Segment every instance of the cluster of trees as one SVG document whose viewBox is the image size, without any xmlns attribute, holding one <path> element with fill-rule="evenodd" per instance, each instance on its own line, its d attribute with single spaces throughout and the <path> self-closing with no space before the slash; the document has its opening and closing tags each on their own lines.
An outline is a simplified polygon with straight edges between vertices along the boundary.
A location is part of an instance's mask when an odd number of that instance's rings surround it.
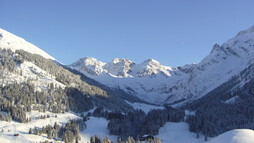
<svg viewBox="0 0 254 143">
<path fill-rule="evenodd" d="M 111 142 L 109 138 L 107 136 L 103 139 L 99 139 L 101 138 L 99 137 L 95 135 L 96 136 L 92 136 L 90 139 L 90 143 L 109 143 Z M 140 140 L 139 139 L 135 140 L 133 137 L 129 136 L 126 140 L 123 140 L 119 137 L 116 142 L 117 143 L 140 143 Z M 145 142 L 150 143 L 161 143 L 161 142 L 160 138 L 156 138 L 154 139 L 149 139 Z"/>
<path fill-rule="evenodd" d="M 51 92 L 41 92 L 35 91 L 35 87 L 27 82 L 25 83 L 18 83 L 14 82 L 16 83 L 10 84 L 0 88 L 0 110 L 6 112 L 10 114 L 13 120 L 24 123 L 25 122 L 27 122 L 31 119 L 26 118 L 26 112 L 30 112 L 32 109 L 42 111 L 50 111 L 56 113 L 64 112 L 69 110 L 67 97 L 64 90 L 62 89 L 55 89 L 51 88 Z"/>
<path fill-rule="evenodd" d="M 118 97 L 113 98 L 111 97 L 107 98 L 99 96 L 93 97 L 95 96 L 86 95 L 76 88 L 70 87 L 66 87 L 65 90 L 68 97 L 69 109 L 75 112 L 79 113 L 86 112 L 92 109 L 96 106 L 98 108 L 97 111 L 102 108 L 107 109 L 112 111 L 116 111 L 123 112 L 132 111 L 132 107 L 131 107 L 125 103 L 124 102 L 123 100 Z M 101 116 L 100 112 L 98 116 Z M 96 116 L 98 115 L 93 115 Z"/>
<path fill-rule="evenodd" d="M 253 67 L 250 67 L 243 71 L 240 76 L 232 78 L 231 80 L 224 84 L 220 86 L 202 98 L 187 105 L 186 108 L 195 111 L 195 115 L 190 116 L 186 119 L 189 124 L 189 130 L 198 134 L 201 133 L 207 136 L 212 136 L 210 137 L 216 136 L 230 130 L 235 129 L 239 129 L 243 128 L 254 129 L 254 89 L 253 91 L 254 85 L 254 79 L 251 71 L 253 71 Z M 242 82 L 240 79 L 247 81 L 243 87 L 239 88 L 235 88 L 238 84 Z M 234 98 L 236 100 L 228 103 L 229 100 Z"/>
<path fill-rule="evenodd" d="M 16 55 L 9 49 L 1 49 L 0 47 L 0 71 L 2 75 L 4 70 L 8 70 L 9 72 L 13 72 L 17 64 L 19 64 L 23 62 L 22 57 L 18 55 Z"/>
<path fill-rule="evenodd" d="M 11 122 L 12 121 L 12 117 L 10 113 L 11 112 L 7 112 L 9 113 L 4 116 L 0 111 L 0 121 L 4 121 Z"/>
<path fill-rule="evenodd" d="M 39 135 L 44 134 L 46 134 L 48 139 L 56 139 L 56 140 L 60 139 L 66 143 L 70 143 L 74 141 L 74 140 L 78 142 L 80 140 L 79 129 L 79 125 L 75 120 L 71 120 L 71 121 L 60 127 L 56 122 L 54 125 L 55 126 L 48 125 L 40 129 L 35 127 L 34 129 L 30 128 L 29 130 L 29 134 Z"/>
<path fill-rule="evenodd" d="M 185 116 L 185 112 L 183 110 L 171 108 L 172 107 L 168 107 L 163 110 L 158 109 L 154 110 L 152 110 L 147 114 L 146 119 L 144 122 L 143 129 L 143 134 L 150 134 L 154 135 L 158 134 L 159 129 L 167 122 L 178 122 L 183 121 Z"/>
<path fill-rule="evenodd" d="M 176 122 L 183 121 L 185 115 L 184 111 L 176 109 L 170 108 L 166 108 L 162 110 L 158 109 L 154 110 L 152 110 L 146 115 L 143 111 L 139 110 L 136 110 L 132 112 L 126 113 L 128 114 L 123 114 L 120 112 L 112 112 L 105 114 L 105 111 L 102 115 L 107 116 L 105 117 L 109 120 L 108 127 L 110 134 L 115 135 L 122 136 L 124 140 L 125 139 L 129 136 L 135 137 L 136 139 L 145 134 L 157 135 L 160 128 L 161 127 L 167 122 Z M 93 112 L 97 112 L 96 110 Z"/>
<path fill-rule="evenodd" d="M 88 96 L 83 95 L 83 93 L 76 88 L 75 88 L 69 87 L 71 88 L 66 88 L 66 92 L 68 96 L 69 107 L 70 109 L 71 110 L 75 112 L 80 113 L 88 111 L 94 108 L 93 102 L 93 98 Z"/>
</svg>

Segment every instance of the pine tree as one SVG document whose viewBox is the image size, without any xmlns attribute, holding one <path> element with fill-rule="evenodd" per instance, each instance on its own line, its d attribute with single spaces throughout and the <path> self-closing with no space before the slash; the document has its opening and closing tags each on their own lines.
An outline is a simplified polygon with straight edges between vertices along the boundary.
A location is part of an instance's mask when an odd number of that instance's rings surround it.
<svg viewBox="0 0 254 143">
<path fill-rule="evenodd" d="M 29 134 L 32 134 L 32 129 L 30 127 L 29 132 Z"/>
<path fill-rule="evenodd" d="M 110 142 L 108 136 L 107 136 L 103 139 L 102 143 L 109 143 Z"/>
<path fill-rule="evenodd" d="M 70 131 L 68 130 L 64 133 L 63 137 L 63 141 L 66 143 L 68 143 L 73 142 L 74 138 L 74 134 Z"/>
<path fill-rule="evenodd" d="M 205 137 L 205 141 L 208 141 L 208 138 L 206 134 Z"/>
<path fill-rule="evenodd" d="M 50 126 L 47 133 L 47 138 L 50 139 L 52 139 L 52 130 Z"/>
<path fill-rule="evenodd" d="M 127 143 L 135 143 L 135 140 L 133 139 L 134 138 L 129 136 L 127 140 Z"/>
<path fill-rule="evenodd" d="M 34 135 L 38 135 L 38 130 L 35 126 L 34 131 Z"/>
<path fill-rule="evenodd" d="M 196 133 L 196 138 L 199 138 L 200 137 L 199 133 Z"/>
</svg>

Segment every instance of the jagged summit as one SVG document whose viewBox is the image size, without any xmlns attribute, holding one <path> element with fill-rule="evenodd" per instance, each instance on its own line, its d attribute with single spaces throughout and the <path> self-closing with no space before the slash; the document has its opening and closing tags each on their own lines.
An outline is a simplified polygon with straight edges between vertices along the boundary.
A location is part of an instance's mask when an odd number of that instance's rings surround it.
<svg viewBox="0 0 254 143">
<path fill-rule="evenodd" d="M 216 43 L 215 45 L 214 43 L 214 45 L 211 52 L 209 53 L 212 53 L 220 48 L 220 45 Z"/>
<path fill-rule="evenodd" d="M 117 63 L 123 62 L 128 63 L 134 63 L 134 62 L 128 59 L 120 58 L 116 58 L 111 61 L 116 64 Z"/>
<path fill-rule="evenodd" d="M 151 58 L 146 60 L 142 63 L 153 63 L 160 64 L 157 60 L 153 59 L 152 60 Z"/>
<path fill-rule="evenodd" d="M 103 73 L 104 72 L 102 67 L 106 64 L 100 61 L 95 58 L 91 57 L 84 57 L 86 58 L 81 58 L 76 62 L 71 65 L 71 67 L 75 67 L 76 69 L 80 71 L 82 70 L 87 72 L 88 74 L 93 75 L 99 75 Z"/>
<path fill-rule="evenodd" d="M 157 61 L 153 59 L 149 59 L 139 64 L 137 64 L 134 62 L 128 59 L 124 59 L 116 58 L 111 61 L 112 62 L 105 63 L 98 60 L 94 58 L 89 57 L 85 57 L 80 59 L 76 62 L 70 65 L 72 67 L 80 71 L 82 71 L 87 75 L 95 75 L 108 74 L 115 77 L 128 77 L 145 76 L 154 75 L 158 73 L 163 73 L 167 75 L 170 75 L 169 71 L 173 71 L 171 67 L 164 66 L 162 65 Z M 94 70 L 94 74 L 92 71 L 90 70 Z"/>
<path fill-rule="evenodd" d="M 22 49 L 23 50 L 33 54 L 37 54 L 42 56 L 48 59 L 50 59 L 56 61 L 56 59 L 49 55 L 45 52 L 34 45 L 24 40 L 24 39 L 17 36 L 0 28 L 0 46 L 1 48 L 10 49 L 13 51 Z"/>
</svg>

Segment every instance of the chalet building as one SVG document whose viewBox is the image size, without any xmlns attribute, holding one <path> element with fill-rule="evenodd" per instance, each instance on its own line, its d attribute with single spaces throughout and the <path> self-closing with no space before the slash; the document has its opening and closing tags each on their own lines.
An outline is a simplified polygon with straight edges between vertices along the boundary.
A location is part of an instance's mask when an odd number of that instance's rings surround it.
<svg viewBox="0 0 254 143">
<path fill-rule="evenodd" d="M 155 136 L 149 135 L 144 135 L 141 137 L 141 141 L 149 141 L 147 140 L 152 139 L 153 141 L 154 137 Z"/>
</svg>

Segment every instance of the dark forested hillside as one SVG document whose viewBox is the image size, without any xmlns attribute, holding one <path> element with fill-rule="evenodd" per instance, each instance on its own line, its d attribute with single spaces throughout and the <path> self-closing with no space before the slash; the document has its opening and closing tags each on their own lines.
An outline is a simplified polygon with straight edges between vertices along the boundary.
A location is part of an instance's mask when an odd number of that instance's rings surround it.
<svg viewBox="0 0 254 143">
<path fill-rule="evenodd" d="M 135 138 L 139 138 L 143 135 L 145 134 L 156 135 L 159 133 L 159 129 L 167 122 L 179 122 L 184 120 L 184 115 L 185 117 L 184 111 L 177 109 L 169 108 L 167 108 L 163 110 L 156 109 L 158 110 L 152 110 L 147 114 L 140 110 L 137 110 L 124 115 L 120 113 L 109 113 L 106 117 L 109 119 L 108 128 L 110 130 L 110 134 L 121 136 L 121 137 L 126 138 L 129 136 L 131 136 Z"/>
<path fill-rule="evenodd" d="M 190 130 L 197 133 L 201 133 L 208 136 L 216 136 L 230 130 L 235 129 L 239 129 L 243 128 L 254 129 L 254 123 L 253 125 L 254 117 L 254 83 L 253 70 L 254 68 L 252 64 L 248 68 L 241 72 L 239 76 L 234 77 L 229 81 L 220 86 L 202 98 L 195 101 L 187 105 L 186 108 L 195 111 L 195 115 L 188 117 L 187 121 L 190 126 Z"/>
</svg>

